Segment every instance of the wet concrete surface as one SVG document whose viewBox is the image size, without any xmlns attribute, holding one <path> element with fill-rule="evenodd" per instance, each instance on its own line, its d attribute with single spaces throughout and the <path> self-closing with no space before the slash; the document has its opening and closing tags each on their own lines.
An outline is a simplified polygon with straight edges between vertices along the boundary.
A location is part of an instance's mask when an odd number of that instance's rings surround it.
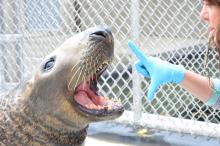
<svg viewBox="0 0 220 146">
<path fill-rule="evenodd" d="M 187 134 L 157 130 L 141 127 L 130 125 L 126 125 L 107 122 L 101 122 L 99 123 L 91 124 L 88 131 L 88 137 L 87 137 L 85 146 L 220 146 L 220 139 L 216 138 L 212 138 L 203 136 L 199 136 L 188 134 Z"/>
</svg>

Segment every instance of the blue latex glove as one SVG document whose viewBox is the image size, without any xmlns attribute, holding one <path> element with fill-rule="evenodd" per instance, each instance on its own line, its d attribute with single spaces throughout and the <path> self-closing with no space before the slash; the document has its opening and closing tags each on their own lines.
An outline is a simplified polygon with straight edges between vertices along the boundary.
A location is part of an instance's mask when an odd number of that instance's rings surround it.
<svg viewBox="0 0 220 146">
<path fill-rule="evenodd" d="M 128 45 L 131 49 L 134 54 L 136 55 L 139 60 L 139 61 L 135 66 L 138 72 L 144 76 L 145 77 L 147 77 L 151 79 L 151 81 L 147 95 L 147 98 L 150 103 L 153 100 L 154 94 L 160 85 L 163 84 L 171 82 L 178 84 L 179 83 L 184 79 L 185 68 L 181 65 L 175 65 L 155 57 L 146 57 L 141 51 L 132 41 L 128 41 Z"/>
</svg>

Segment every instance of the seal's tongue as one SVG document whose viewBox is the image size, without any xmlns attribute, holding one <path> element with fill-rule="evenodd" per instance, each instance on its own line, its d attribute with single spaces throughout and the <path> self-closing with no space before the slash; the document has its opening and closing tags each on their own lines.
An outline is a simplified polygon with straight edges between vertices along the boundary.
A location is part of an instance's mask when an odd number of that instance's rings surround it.
<svg viewBox="0 0 220 146">
<path fill-rule="evenodd" d="M 90 88 L 89 84 L 85 82 L 81 84 L 77 87 L 76 92 L 74 96 L 75 101 L 76 101 L 80 104 L 88 108 L 101 108 L 105 105 L 107 104 L 108 100 L 103 97 L 97 95 L 96 92 L 91 89 Z"/>
</svg>

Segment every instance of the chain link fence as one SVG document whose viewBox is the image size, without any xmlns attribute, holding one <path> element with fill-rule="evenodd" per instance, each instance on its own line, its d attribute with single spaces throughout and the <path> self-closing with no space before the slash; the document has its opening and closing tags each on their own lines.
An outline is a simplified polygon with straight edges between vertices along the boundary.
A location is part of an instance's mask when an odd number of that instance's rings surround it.
<svg viewBox="0 0 220 146">
<path fill-rule="evenodd" d="M 146 100 L 146 95 L 150 81 L 137 74 L 133 67 L 136 59 L 131 53 L 127 46 L 128 38 L 136 41 L 142 50 L 148 55 L 156 56 L 175 64 L 182 64 L 188 69 L 196 72 L 202 74 L 204 70 L 204 59 L 207 46 L 207 26 L 200 20 L 199 15 L 201 8 L 202 0 L 115 0 L 27 0 L 16 0 L 12 1 L 0 0 L 0 91 L 9 91 L 32 76 L 35 67 L 41 60 L 44 56 L 56 48 L 67 38 L 78 32 L 90 27 L 97 25 L 108 25 L 114 34 L 115 42 L 115 57 L 113 64 L 99 81 L 100 93 L 107 97 L 120 99 L 124 105 L 127 112 L 118 120 L 122 122 L 135 123 L 150 127 L 204 135 L 216 137 L 220 137 L 220 133 L 218 131 L 220 119 L 220 115 L 219 111 L 207 106 L 193 97 L 177 85 L 173 84 L 164 85 L 157 91 L 155 99 L 149 104 Z M 215 77 L 219 77 L 218 66 L 218 61 L 214 48 L 209 55 L 208 67 L 210 71 L 210 76 Z"/>
</svg>

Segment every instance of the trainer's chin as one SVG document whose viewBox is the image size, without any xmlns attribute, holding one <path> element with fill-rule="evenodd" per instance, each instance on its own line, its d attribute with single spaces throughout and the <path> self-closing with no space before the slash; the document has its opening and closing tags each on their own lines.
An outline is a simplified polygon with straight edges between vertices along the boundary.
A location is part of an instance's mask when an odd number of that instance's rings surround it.
<svg viewBox="0 0 220 146">
<path fill-rule="evenodd" d="M 217 33 L 210 32 L 211 36 L 209 36 L 210 38 L 208 39 L 212 39 L 208 41 L 211 41 L 211 44 L 209 44 L 210 46 L 211 47 L 220 49 L 219 46 L 220 48 L 220 37 L 219 39 L 220 35 L 218 38 Z"/>
</svg>

